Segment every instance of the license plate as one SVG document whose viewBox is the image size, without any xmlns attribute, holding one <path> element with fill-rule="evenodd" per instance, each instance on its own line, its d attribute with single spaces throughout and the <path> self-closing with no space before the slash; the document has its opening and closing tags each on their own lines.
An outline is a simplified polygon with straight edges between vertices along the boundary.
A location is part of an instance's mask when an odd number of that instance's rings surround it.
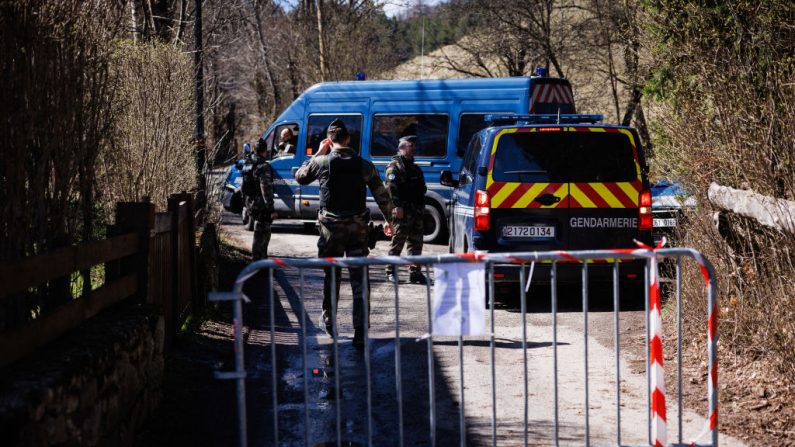
<svg viewBox="0 0 795 447">
<path fill-rule="evenodd" d="M 504 226 L 502 232 L 504 237 L 511 238 L 530 238 L 537 237 L 550 238 L 555 237 L 555 227 L 551 226 Z"/>
<path fill-rule="evenodd" d="M 653 221 L 653 226 L 656 227 L 676 227 L 677 223 L 675 218 L 654 218 Z"/>
</svg>

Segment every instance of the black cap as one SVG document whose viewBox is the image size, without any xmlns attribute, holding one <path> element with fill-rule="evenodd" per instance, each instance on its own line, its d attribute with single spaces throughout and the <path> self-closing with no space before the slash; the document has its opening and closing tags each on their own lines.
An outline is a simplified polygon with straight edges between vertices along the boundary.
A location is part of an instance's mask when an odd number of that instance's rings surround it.
<svg viewBox="0 0 795 447">
<path fill-rule="evenodd" d="M 255 144 L 255 153 L 259 154 L 263 152 L 267 149 L 267 146 L 266 141 L 261 138 L 260 137 Z"/>
<path fill-rule="evenodd" d="M 328 128 L 328 132 L 340 130 L 344 132 L 345 133 L 347 133 L 347 129 L 344 123 L 340 118 L 333 120 L 330 124 Z"/>
</svg>

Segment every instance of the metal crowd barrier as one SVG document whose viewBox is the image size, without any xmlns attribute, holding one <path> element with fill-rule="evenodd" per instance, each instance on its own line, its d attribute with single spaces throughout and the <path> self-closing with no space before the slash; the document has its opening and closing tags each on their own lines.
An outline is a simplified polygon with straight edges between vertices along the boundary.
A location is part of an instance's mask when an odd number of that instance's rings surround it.
<svg viewBox="0 0 795 447">
<path fill-rule="evenodd" d="M 529 252 L 505 254 L 479 253 L 397 257 L 289 259 L 270 258 L 251 263 L 238 275 L 233 292 L 211 293 L 210 301 L 229 301 L 233 302 L 235 371 L 217 372 L 215 378 L 236 380 L 239 441 L 240 446 L 247 446 L 246 383 L 247 374 L 244 366 L 243 303 L 250 301 L 243 293 L 243 284 L 259 271 L 266 271 L 272 285 L 275 269 L 297 269 L 299 278 L 298 294 L 300 299 L 302 360 L 304 373 L 303 381 L 304 445 L 316 445 L 310 438 L 309 425 L 307 362 L 307 327 L 305 307 L 305 270 L 329 267 L 363 267 L 364 287 L 369 289 L 368 268 L 375 266 L 422 264 L 429 280 L 426 286 L 428 335 L 432 333 L 430 266 L 436 264 L 478 262 L 485 263 L 488 289 L 491 297 L 495 296 L 494 266 L 510 265 L 519 266 L 520 281 L 519 294 L 521 306 L 524 383 L 523 396 L 524 400 L 523 437 L 512 442 L 528 445 L 528 363 L 526 285 L 536 265 L 545 264 L 550 268 L 550 295 L 554 382 L 552 445 L 560 444 L 558 329 L 558 297 L 557 270 L 559 264 L 579 263 L 582 273 L 583 330 L 585 342 L 582 360 L 585 364 L 584 391 L 584 445 L 590 445 L 588 370 L 588 320 L 589 304 L 588 269 L 593 261 L 612 264 L 613 328 L 615 363 L 615 445 L 622 446 L 622 403 L 619 339 L 619 263 L 623 260 L 645 260 L 645 288 L 646 357 L 648 445 L 703 445 L 696 442 L 706 438 L 711 446 L 718 446 L 717 392 L 717 289 L 713 265 L 697 251 L 684 248 L 643 248 L 635 249 L 584 251 Z M 682 382 L 682 260 L 692 258 L 700 268 L 706 284 L 708 320 L 706 325 L 708 354 L 708 373 L 707 386 L 708 415 L 703 432 L 685 443 L 682 426 L 683 405 Z M 654 284 L 657 278 L 658 262 L 665 258 L 674 261 L 677 333 L 676 346 L 676 363 L 678 432 L 675 443 L 667 443 L 664 389 L 658 388 L 662 372 L 662 347 L 655 353 L 655 321 L 660 324 L 659 294 L 654 304 Z M 404 411 L 400 337 L 399 282 L 395 274 L 394 288 L 395 336 L 395 371 L 398 414 L 398 445 L 404 445 Z M 274 292 L 271 286 L 268 296 L 270 312 L 271 385 L 273 445 L 280 445 L 277 359 L 274 322 Z M 439 443 L 436 432 L 438 422 L 435 398 L 434 336 L 426 335 L 428 354 L 429 424 L 428 445 L 435 446 Z M 491 363 L 491 445 L 497 446 L 497 396 L 495 364 L 495 333 L 494 298 L 486 310 L 490 316 L 489 346 Z M 371 352 L 369 330 L 365 324 L 365 344 L 363 352 L 366 373 L 367 427 L 367 445 L 372 446 L 374 433 Z M 333 344 L 334 410 L 336 414 L 336 446 L 343 446 L 341 423 L 339 343 L 335 325 Z M 465 446 L 467 422 L 464 405 L 464 336 L 457 339 L 459 363 L 459 414 L 460 444 Z M 332 314 L 336 321 L 337 293 L 332 286 Z M 322 287 L 312 293 L 311 299 L 322 299 Z"/>
</svg>

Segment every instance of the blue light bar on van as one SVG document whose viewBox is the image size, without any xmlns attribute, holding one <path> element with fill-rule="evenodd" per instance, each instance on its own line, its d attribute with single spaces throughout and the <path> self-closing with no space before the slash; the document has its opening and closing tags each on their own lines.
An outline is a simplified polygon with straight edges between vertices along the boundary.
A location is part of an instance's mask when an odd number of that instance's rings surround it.
<svg viewBox="0 0 795 447">
<path fill-rule="evenodd" d="M 523 115 L 493 114 L 484 116 L 485 121 L 492 124 L 505 123 L 543 124 L 566 124 L 589 123 L 596 123 L 603 120 L 603 115 L 599 114 L 541 114 Z"/>
</svg>

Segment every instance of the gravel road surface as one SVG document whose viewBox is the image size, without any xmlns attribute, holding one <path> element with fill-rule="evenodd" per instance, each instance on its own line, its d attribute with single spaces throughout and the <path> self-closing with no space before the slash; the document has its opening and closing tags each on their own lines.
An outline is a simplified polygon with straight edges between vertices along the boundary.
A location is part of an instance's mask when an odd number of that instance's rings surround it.
<svg viewBox="0 0 795 447">
<path fill-rule="evenodd" d="M 275 272 L 275 339 L 277 346 L 279 445 L 303 445 L 305 429 L 312 445 L 337 445 L 336 407 L 340 408 L 340 437 L 344 445 L 368 445 L 367 368 L 364 354 L 352 348 L 351 290 L 344 271 L 339 310 L 338 368 L 334 367 L 334 343 L 318 326 L 322 295 L 322 270 L 303 271 L 303 288 L 298 270 L 286 269 Z M 380 267 L 370 270 L 372 310 L 369 346 L 373 445 L 417 445 L 430 445 L 429 364 L 427 329 L 428 291 L 425 286 L 407 284 L 408 271 L 402 271 L 398 302 L 399 338 L 395 338 L 395 290 Z M 557 318 L 559 375 L 558 392 L 559 434 L 562 445 L 585 445 L 585 345 L 588 350 L 588 434 L 593 445 L 616 445 L 617 432 L 614 329 L 611 292 L 595 289 L 588 318 L 588 337 L 585 336 L 580 287 L 561 288 L 561 309 Z M 434 337 L 432 350 L 436 445 L 460 445 L 459 422 L 462 406 L 465 416 L 465 436 L 468 445 L 490 445 L 492 437 L 492 369 L 489 337 L 467 337 L 463 342 L 464 406 L 460 398 L 460 362 L 458 340 L 454 337 Z M 518 296 L 499 296 L 494 311 L 495 341 L 496 437 L 498 446 L 524 444 L 524 352 L 522 348 L 522 316 Z M 549 287 L 532 287 L 527 298 L 527 433 L 529 445 L 554 445 L 554 390 L 552 324 Z M 643 357 L 644 319 L 642 309 L 620 312 L 621 445 L 642 445 L 647 438 L 646 381 Z M 251 445 L 273 445 L 273 418 L 269 385 L 271 374 L 269 308 L 261 290 L 248 289 L 255 301 L 245 312 L 261 313 L 260 324 L 249 324 L 247 346 L 249 381 L 261 380 L 269 386 L 249 386 L 249 408 L 267 408 L 264 414 L 248 414 Z M 275 223 L 269 254 L 276 257 L 315 257 L 317 235 L 299 223 Z M 226 213 L 222 232 L 229 242 L 249 250 L 253 233 L 245 231 L 238 218 Z M 683 412 L 684 443 L 704 427 L 705 400 L 698 413 L 689 409 Z M 678 431 L 675 393 L 668 393 L 669 442 L 673 442 Z M 395 346 L 399 346 L 402 402 L 397 399 Z M 425 253 L 446 253 L 447 246 L 427 245 Z M 380 241 L 372 255 L 385 255 L 389 242 Z M 721 445 L 744 445 L 735 439 L 721 435 Z M 335 371 L 339 371 L 340 401 L 336 401 Z M 252 405 L 251 400 L 267 399 L 267 404 Z M 306 366 L 302 352 L 302 340 L 306 340 Z M 304 380 L 307 379 L 307 402 L 304 406 Z M 306 321 L 306 339 L 302 335 L 302 321 Z"/>
</svg>

